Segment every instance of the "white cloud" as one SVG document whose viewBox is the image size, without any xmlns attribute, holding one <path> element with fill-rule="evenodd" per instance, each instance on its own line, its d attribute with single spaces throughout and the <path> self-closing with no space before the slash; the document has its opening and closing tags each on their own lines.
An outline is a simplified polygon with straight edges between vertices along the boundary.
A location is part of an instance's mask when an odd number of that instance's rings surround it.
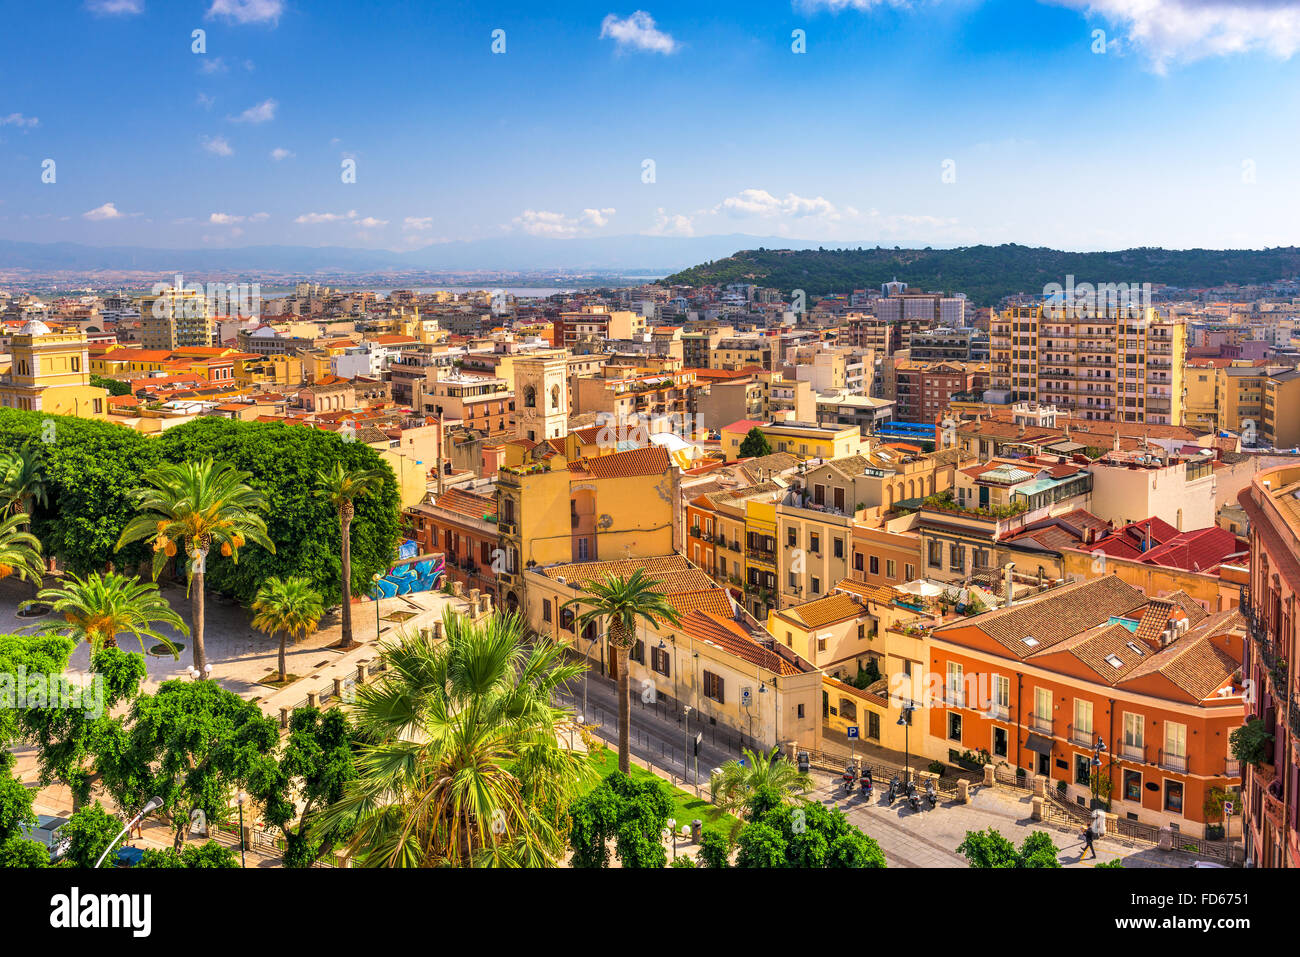
<svg viewBox="0 0 1300 957">
<path fill-rule="evenodd" d="M 229 68 L 222 57 L 210 57 L 204 56 L 199 65 L 199 72 L 203 74 L 208 75 L 227 72 Z"/>
<path fill-rule="evenodd" d="M 1164 73 L 1171 64 L 1233 54 L 1262 52 L 1281 59 L 1288 59 L 1300 49 L 1300 0 L 1113 0 L 1046 0 L 1052 4 L 1071 8 L 1102 19 L 1125 32 L 1125 44 L 1144 52 L 1155 72 Z"/>
<path fill-rule="evenodd" d="M 265 23 L 276 24 L 284 9 L 284 0 L 214 0 L 207 12 L 207 18 L 223 17 L 233 22 L 244 24 L 251 23 Z"/>
<path fill-rule="evenodd" d="M 81 214 L 83 218 L 92 221 L 101 221 L 121 218 L 124 214 L 120 213 L 113 202 L 107 202 L 101 206 Z"/>
<path fill-rule="evenodd" d="M 247 216 L 223 213 L 211 213 L 207 222 L 217 225 L 232 225 L 243 222 L 262 222 L 269 218 L 269 214 L 264 212 L 261 212 Z M 238 229 L 234 232 L 240 232 Z"/>
<path fill-rule="evenodd" d="M 211 109 L 215 102 L 215 98 L 201 92 L 197 96 L 196 102 L 205 109 Z"/>
<path fill-rule="evenodd" d="M 358 221 L 359 225 L 366 229 L 375 228 L 388 225 L 389 220 L 382 220 L 372 217 L 366 217 Z"/>
<path fill-rule="evenodd" d="M 407 230 L 421 231 L 432 229 L 433 217 L 413 217 L 407 216 L 403 222 L 403 228 Z"/>
<path fill-rule="evenodd" d="M 231 117 L 233 122 L 259 124 L 274 120 L 278 107 L 278 103 L 275 99 L 269 98 L 247 109 L 236 117 Z"/>
<path fill-rule="evenodd" d="M 662 207 L 656 210 L 656 220 L 654 225 L 645 232 L 652 235 L 677 236 L 694 236 L 694 225 L 691 217 L 684 214 L 668 214 Z"/>
<path fill-rule="evenodd" d="M 621 19 L 612 13 L 607 15 L 602 22 L 600 37 L 614 40 L 619 50 L 629 48 L 645 52 L 650 52 L 668 55 L 676 52 L 681 45 L 669 34 L 659 30 L 650 14 L 639 9 L 626 18 Z"/>
<path fill-rule="evenodd" d="M 226 157 L 233 155 L 234 151 L 227 140 L 222 136 L 208 137 L 201 137 L 201 140 L 203 149 L 215 155 Z"/>
<path fill-rule="evenodd" d="M 144 0 L 87 0 L 86 7 L 94 13 L 108 15 L 134 15 L 144 12 Z"/>
<path fill-rule="evenodd" d="M 526 210 L 519 216 L 512 219 L 512 224 L 530 235 L 554 238 L 563 238 L 588 233 L 591 229 L 605 226 L 616 210 L 612 208 L 597 209 L 587 208 L 577 217 L 571 217 L 559 212 L 540 210 Z"/>
<path fill-rule="evenodd" d="M 37 117 L 27 117 L 20 113 L 12 113 L 6 116 L 0 117 L 0 126 L 12 125 L 24 128 L 28 128 L 38 126 L 40 121 Z"/>
<path fill-rule="evenodd" d="M 272 159 L 278 162 L 288 158 L 293 158 L 296 154 L 286 148 L 278 147 L 271 151 L 270 155 Z"/>
<path fill-rule="evenodd" d="M 806 13 L 816 12 L 823 9 L 836 13 L 846 9 L 861 11 L 868 11 L 879 6 L 908 7 L 908 0 L 796 0 L 793 6 Z"/>
<path fill-rule="evenodd" d="M 249 222 L 261 222 L 270 218 L 270 214 L 265 212 L 260 212 L 251 215 L 247 218 Z"/>
<path fill-rule="evenodd" d="M 298 216 L 294 221 L 295 223 L 312 225 L 319 224 L 336 222 L 347 218 L 341 215 L 330 213 L 308 213 Z"/>
<path fill-rule="evenodd" d="M 710 211 L 715 214 L 721 213 L 736 218 L 761 217 L 792 217 L 796 218 L 815 217 L 830 221 L 836 221 L 847 215 L 853 215 L 857 212 L 849 208 L 841 211 L 823 197 L 808 198 L 789 193 L 783 200 L 762 189 L 746 189 L 736 195 L 725 199 Z"/>
</svg>

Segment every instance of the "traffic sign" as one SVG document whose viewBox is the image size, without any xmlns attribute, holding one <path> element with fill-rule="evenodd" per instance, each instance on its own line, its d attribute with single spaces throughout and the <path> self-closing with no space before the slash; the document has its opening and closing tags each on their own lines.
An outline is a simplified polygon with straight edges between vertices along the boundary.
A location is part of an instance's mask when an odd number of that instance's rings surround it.
<svg viewBox="0 0 1300 957">
<path fill-rule="evenodd" d="M 859 737 L 859 726 L 849 726 L 846 730 L 847 737 L 851 739 L 855 739 Z"/>
</svg>

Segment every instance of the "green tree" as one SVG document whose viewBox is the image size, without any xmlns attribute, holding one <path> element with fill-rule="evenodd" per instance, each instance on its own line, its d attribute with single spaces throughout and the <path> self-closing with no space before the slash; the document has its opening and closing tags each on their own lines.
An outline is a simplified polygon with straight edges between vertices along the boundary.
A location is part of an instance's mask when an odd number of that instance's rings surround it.
<svg viewBox="0 0 1300 957">
<path fill-rule="evenodd" d="M 57 781 L 67 786 L 72 795 L 74 811 L 88 803 L 93 788 L 102 776 L 99 756 L 115 733 L 116 723 L 111 714 L 118 706 L 135 698 L 146 673 L 143 656 L 109 646 L 92 653 L 90 670 L 94 680 L 102 682 L 103 690 L 102 710 L 95 711 L 84 708 L 26 708 L 17 713 L 22 737 L 35 745 L 39 772 L 38 781 L 43 788 Z M 51 636 L 51 640 L 66 641 L 68 649 L 74 646 L 69 638 Z M 58 675 L 51 680 L 68 683 L 68 678 Z"/>
<path fill-rule="evenodd" d="M 262 806 L 265 822 L 281 830 L 286 842 L 283 863 L 289 867 L 306 867 L 330 852 L 342 835 L 317 829 L 315 825 L 324 809 L 343 798 L 348 784 L 356 777 L 351 726 L 340 707 L 322 711 L 312 708 L 298 708 L 291 714 L 289 734 L 278 760 L 261 764 L 250 775 L 248 790 L 251 797 Z M 304 803 L 300 811 L 295 799 Z"/>
<path fill-rule="evenodd" d="M 381 489 L 354 502 L 355 512 L 350 530 L 351 580 L 368 583 L 373 575 L 390 567 L 401 535 L 401 505 L 395 477 L 376 451 L 362 442 L 345 442 L 337 433 L 277 423 L 249 423 L 206 417 L 166 432 L 156 440 L 163 457 L 174 462 L 211 458 L 249 473 L 248 483 L 266 497 L 264 516 L 275 516 L 269 532 L 275 550 L 250 550 L 237 564 L 211 562 L 209 586 L 249 604 L 262 583 L 270 577 L 306 577 L 320 594 L 328 607 L 342 603 L 342 551 L 337 510 L 321 496 L 312 493 L 321 472 L 332 470 L 337 462 L 350 472 L 377 470 L 385 477 Z"/>
<path fill-rule="evenodd" d="M 753 794 L 761 788 L 767 788 L 776 793 L 778 803 L 794 801 L 798 795 L 812 789 L 813 783 L 810 776 L 799 771 L 795 765 L 783 758 L 776 747 L 769 753 L 758 753 L 746 748 L 743 752 L 743 762 L 734 759 L 725 763 L 710 779 L 710 790 L 712 802 L 729 811 L 748 805 Z"/>
<path fill-rule="evenodd" d="M 144 476 L 147 486 L 137 492 L 140 513 L 128 522 L 119 539 L 118 548 L 132 541 L 150 540 L 154 548 L 153 573 L 155 580 L 167 560 L 177 554 L 179 542 L 187 558 L 185 566 L 190 589 L 194 666 L 202 677 L 208 676 L 204 642 L 205 612 L 205 577 L 209 552 L 214 545 L 237 564 L 240 548 L 250 541 L 274 552 L 275 546 L 266 535 L 266 523 L 257 510 L 266 510 L 266 498 L 246 485 L 248 475 L 225 464 L 215 464 L 210 458 L 199 462 L 161 466 Z"/>
<path fill-rule="evenodd" d="M 17 708 L 18 700 L 9 700 L 9 695 L 17 693 L 16 676 L 21 673 L 31 676 L 40 675 L 48 677 L 62 674 L 75 648 L 74 642 L 64 636 L 45 634 L 0 634 L 0 675 L 13 676 L 13 685 L 0 684 L 0 750 L 19 736 L 22 711 Z"/>
<path fill-rule="evenodd" d="M 216 868 L 227 869 L 241 867 L 238 852 L 221 844 L 213 839 L 199 844 L 188 844 L 179 850 L 173 848 L 161 849 L 145 849 L 141 858 L 135 867 L 151 869 L 160 868 L 183 868 L 188 869 L 205 868 Z"/>
<path fill-rule="evenodd" d="M 698 854 L 700 863 L 705 867 L 715 869 L 723 869 L 729 867 L 729 857 L 732 845 L 728 836 L 715 829 L 707 828 L 702 831 L 700 847 Z"/>
<path fill-rule="evenodd" d="M 352 714 L 363 742 L 356 759 L 357 777 L 321 817 L 321 837 L 352 830 L 347 846 L 364 866 L 555 866 L 563 853 L 567 806 L 594 776 L 588 755 L 564 748 L 556 734 L 565 713 L 551 704 L 556 691 L 581 673 L 581 666 L 565 662 L 562 647 L 544 640 L 527 643 L 524 622 L 516 615 L 498 614 L 480 623 L 447 611 L 443 620 L 444 641 L 417 631 L 385 644 L 381 653 L 387 667 L 378 681 L 358 688 Z"/>
<path fill-rule="evenodd" d="M 739 458 L 758 458 L 772 454 L 772 448 L 768 439 L 763 431 L 758 426 L 754 426 L 747 433 L 739 448 Z"/>
<path fill-rule="evenodd" d="M 38 587 L 42 581 L 45 569 L 41 556 L 39 539 L 23 528 L 29 522 L 27 513 L 18 512 L 0 516 L 0 580 L 16 575 Z"/>
<path fill-rule="evenodd" d="M 1058 857 L 1060 852 L 1046 832 L 1038 831 L 1031 833 L 1022 843 L 1019 849 L 995 828 L 991 827 L 982 831 L 968 831 L 956 851 L 966 857 L 970 867 L 983 869 L 1038 868 L 1061 867 Z"/>
<path fill-rule="evenodd" d="M 1257 767 L 1265 763 L 1269 753 L 1269 746 L 1274 740 L 1273 735 L 1267 732 L 1264 721 L 1256 716 L 1247 719 L 1243 725 L 1233 730 L 1230 735 L 1229 744 L 1234 757 L 1242 764 Z"/>
<path fill-rule="evenodd" d="M 301 641 L 314 632 L 324 611 L 321 597 L 304 577 L 284 580 L 273 578 L 267 580 L 259 590 L 252 606 L 253 613 L 251 625 L 273 637 L 279 636 L 279 681 L 288 681 L 286 646 L 288 640 Z"/>
<path fill-rule="evenodd" d="M 614 658 L 617 674 L 617 693 L 619 701 L 619 770 L 628 775 L 630 767 L 630 711 L 628 661 L 631 648 L 634 643 L 637 621 L 643 621 L 652 629 L 662 622 L 680 625 L 680 619 L 675 609 L 655 587 L 660 582 L 645 577 L 642 569 L 638 569 L 626 578 L 608 574 L 603 581 L 590 581 L 581 596 L 566 603 L 565 609 L 575 605 L 586 607 L 577 615 L 576 628 L 580 633 L 589 623 L 599 628 L 602 621 L 607 622 L 607 640 Z"/>
<path fill-rule="evenodd" d="M 41 590 L 35 600 L 25 605 L 45 604 L 64 619 L 61 623 L 53 621 L 42 624 L 41 629 L 66 634 L 75 641 L 85 641 L 94 652 L 103 647 L 117 647 L 119 634 L 128 633 L 138 640 L 143 652 L 145 638 L 166 646 L 176 658 L 178 654 L 171 640 L 158 630 L 158 625 L 167 624 L 184 635 L 189 635 L 189 628 L 152 583 L 110 572 L 104 573 L 94 572 L 83 578 L 71 573 L 60 583 Z"/>
<path fill-rule="evenodd" d="M 753 806 L 760 809 L 741 828 L 737 838 L 739 848 L 735 866 L 745 868 L 762 867 L 823 868 L 885 868 L 887 864 L 878 843 L 854 826 L 837 807 L 827 808 L 819 803 L 801 800 L 792 803 L 771 803 L 770 793 L 763 802 Z"/>
<path fill-rule="evenodd" d="M 21 838 L 23 825 L 35 825 L 36 817 L 32 807 L 32 791 L 23 785 L 14 773 L 15 757 L 9 750 L 0 749 L 0 846 Z"/>
<path fill-rule="evenodd" d="M 132 394 L 129 382 L 116 379 L 103 377 L 91 374 L 89 384 L 93 387 L 106 389 L 111 396 L 123 396 Z"/>
<path fill-rule="evenodd" d="M 319 472 L 316 479 L 316 494 L 337 511 L 340 530 L 341 552 L 341 571 L 340 586 L 342 614 L 342 635 L 339 648 L 351 648 L 356 644 L 353 638 L 351 599 L 358 589 L 352 575 L 351 552 L 351 527 L 356 509 L 356 500 L 376 495 L 383 489 L 384 481 L 388 476 L 381 469 L 348 470 L 337 461 L 332 469 Z"/>
<path fill-rule="evenodd" d="M 127 820 L 119 820 L 108 813 L 98 801 L 75 812 L 59 830 L 61 837 L 70 843 L 63 860 L 73 867 L 91 869 L 108 848 L 110 855 L 126 843 L 128 835 L 124 833 L 116 840 L 117 835 L 124 830 Z"/>
<path fill-rule="evenodd" d="M 114 719 L 96 740 L 96 760 L 106 789 L 120 809 L 138 808 L 155 795 L 164 802 L 159 814 L 172 823 L 175 847 L 181 847 L 193 809 L 201 809 L 209 821 L 220 822 L 229 818 L 232 798 L 273 757 L 280 740 L 278 724 L 256 705 L 210 681 L 171 680 L 163 683 L 155 694 L 136 697 L 126 713 Z"/>
<path fill-rule="evenodd" d="M 667 856 L 662 835 L 674 806 L 665 783 L 656 777 L 633 777 L 615 770 L 588 794 L 570 807 L 570 845 L 574 851 L 572 862 L 574 867 L 608 867 L 607 841 L 613 838 L 616 856 L 623 868 L 664 868 Z"/>
</svg>

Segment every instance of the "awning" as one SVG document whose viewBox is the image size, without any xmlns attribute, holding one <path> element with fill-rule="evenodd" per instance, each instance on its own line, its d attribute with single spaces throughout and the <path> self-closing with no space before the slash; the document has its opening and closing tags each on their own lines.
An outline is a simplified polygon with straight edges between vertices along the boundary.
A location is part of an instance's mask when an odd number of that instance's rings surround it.
<svg viewBox="0 0 1300 957">
<path fill-rule="evenodd" d="M 1039 734 L 1029 733 L 1026 743 L 1026 747 L 1030 750 L 1042 755 L 1051 757 L 1052 747 L 1050 740 Z"/>
</svg>

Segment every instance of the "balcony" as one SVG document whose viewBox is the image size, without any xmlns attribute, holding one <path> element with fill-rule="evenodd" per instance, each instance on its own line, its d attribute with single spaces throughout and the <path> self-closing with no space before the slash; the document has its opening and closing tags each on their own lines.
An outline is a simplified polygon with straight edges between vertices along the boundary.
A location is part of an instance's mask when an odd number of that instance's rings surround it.
<svg viewBox="0 0 1300 957">
<path fill-rule="evenodd" d="M 1039 733 L 1049 735 L 1053 735 L 1054 719 L 1051 717 L 1045 717 L 1034 714 L 1030 714 L 1027 723 L 1030 730 Z"/>
<path fill-rule="evenodd" d="M 1231 778 L 1241 778 L 1241 766 L 1238 760 L 1232 757 L 1225 759 L 1224 770 L 1224 776 Z"/>
<path fill-rule="evenodd" d="M 1119 749 L 1119 755 L 1122 759 L 1140 763 L 1146 763 L 1146 749 L 1144 744 L 1136 744 L 1122 743 Z"/>
<path fill-rule="evenodd" d="M 1068 738 L 1070 743 L 1080 747 L 1089 748 L 1093 748 L 1095 744 L 1095 735 L 1091 728 L 1084 730 L 1071 723 L 1069 727 Z"/>
<path fill-rule="evenodd" d="M 1188 769 L 1188 757 L 1184 754 L 1171 753 L 1161 748 L 1158 753 L 1158 765 L 1161 769 L 1178 773 L 1187 773 Z"/>
<path fill-rule="evenodd" d="M 500 535 L 507 536 L 517 536 L 518 530 L 517 522 L 497 521 L 497 528 Z"/>
</svg>

